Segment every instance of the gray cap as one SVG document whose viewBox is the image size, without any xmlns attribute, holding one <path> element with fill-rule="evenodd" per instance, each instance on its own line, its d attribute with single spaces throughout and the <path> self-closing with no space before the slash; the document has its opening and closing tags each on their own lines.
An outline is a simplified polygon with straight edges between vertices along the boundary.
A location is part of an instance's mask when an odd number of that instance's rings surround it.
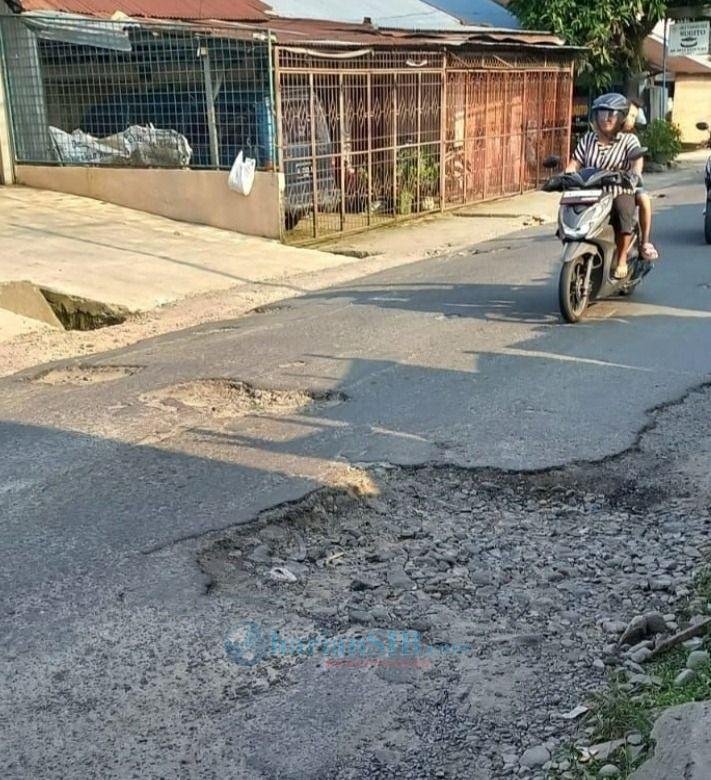
<svg viewBox="0 0 711 780">
<path fill-rule="evenodd" d="M 625 116 L 629 112 L 630 106 L 630 101 L 623 95 L 619 93 L 609 93 L 600 96 L 592 103 L 592 111 L 603 110 L 611 110 L 618 111 Z"/>
</svg>

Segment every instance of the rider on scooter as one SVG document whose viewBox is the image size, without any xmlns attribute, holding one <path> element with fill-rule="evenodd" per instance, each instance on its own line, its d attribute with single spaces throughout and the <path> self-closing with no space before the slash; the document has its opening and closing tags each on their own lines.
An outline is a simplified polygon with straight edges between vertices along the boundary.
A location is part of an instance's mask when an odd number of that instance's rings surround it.
<svg viewBox="0 0 711 780">
<path fill-rule="evenodd" d="M 594 168 L 600 170 L 619 171 L 627 173 L 629 186 L 617 185 L 608 188 L 615 196 L 613 207 L 613 216 L 617 241 L 617 264 L 614 277 L 621 279 L 628 275 L 627 259 L 636 223 L 635 189 L 641 177 L 643 158 L 632 161 L 628 157 L 633 150 L 642 148 L 635 134 L 622 132 L 630 107 L 630 102 L 622 94 L 610 93 L 598 97 L 592 104 L 592 122 L 593 130 L 585 134 L 580 140 L 565 172 L 577 172 L 584 168 Z"/>
</svg>

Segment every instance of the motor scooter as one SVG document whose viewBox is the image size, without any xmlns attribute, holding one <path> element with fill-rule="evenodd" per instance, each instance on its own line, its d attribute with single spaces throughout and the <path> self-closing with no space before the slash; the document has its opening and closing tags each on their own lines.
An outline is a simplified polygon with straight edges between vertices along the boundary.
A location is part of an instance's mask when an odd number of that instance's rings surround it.
<svg viewBox="0 0 711 780">
<path fill-rule="evenodd" d="M 561 192 L 557 236 L 563 242 L 562 265 L 559 281 L 559 306 L 564 319 L 570 323 L 579 323 L 591 302 L 615 295 L 629 296 L 653 267 L 652 263 L 641 259 L 639 251 L 640 239 L 638 225 L 635 229 L 628 257 L 628 275 L 622 279 L 617 279 L 614 274 L 617 263 L 616 235 L 612 222 L 613 196 L 609 191 L 610 187 L 619 186 L 634 189 L 637 182 L 631 172 L 602 170 L 589 168 L 573 173 L 554 174 L 543 186 L 543 190 Z M 553 170 L 560 165 L 560 158 L 552 155 L 543 162 L 543 168 Z M 644 147 L 631 152 L 630 161 L 639 159 L 647 152 Z"/>
</svg>

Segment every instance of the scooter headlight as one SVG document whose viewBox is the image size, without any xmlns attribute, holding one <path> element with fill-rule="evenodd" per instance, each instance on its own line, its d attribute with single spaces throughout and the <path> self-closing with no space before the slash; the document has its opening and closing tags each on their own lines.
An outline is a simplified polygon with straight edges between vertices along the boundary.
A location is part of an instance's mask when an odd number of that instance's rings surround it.
<svg viewBox="0 0 711 780">
<path fill-rule="evenodd" d="M 581 223 L 574 227 L 561 223 L 561 227 L 564 237 L 571 240 L 579 240 L 585 238 L 589 233 L 594 223 L 594 219 L 591 218 L 582 223 Z"/>
</svg>

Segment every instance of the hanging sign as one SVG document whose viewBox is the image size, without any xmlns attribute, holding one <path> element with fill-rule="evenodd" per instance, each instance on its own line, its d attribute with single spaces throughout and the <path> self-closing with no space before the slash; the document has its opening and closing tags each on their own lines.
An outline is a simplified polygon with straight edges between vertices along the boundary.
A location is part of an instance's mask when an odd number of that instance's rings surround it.
<svg viewBox="0 0 711 780">
<path fill-rule="evenodd" d="M 668 55 L 672 57 L 679 56 L 701 56 L 709 54 L 710 31 L 711 25 L 710 21 L 699 21 L 697 22 L 679 22 L 672 25 L 670 29 L 668 47 Z"/>
</svg>

